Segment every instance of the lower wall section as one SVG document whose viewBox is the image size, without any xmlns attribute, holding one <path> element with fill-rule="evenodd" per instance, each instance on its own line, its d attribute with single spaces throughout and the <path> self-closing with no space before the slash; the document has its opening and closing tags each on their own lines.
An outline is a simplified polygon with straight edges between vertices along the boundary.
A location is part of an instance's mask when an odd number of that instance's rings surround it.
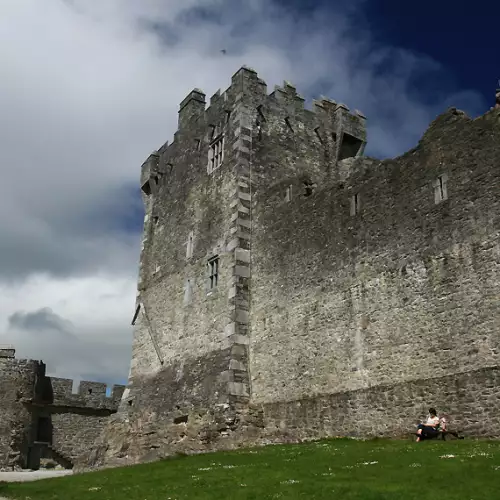
<svg viewBox="0 0 500 500">
<path fill-rule="evenodd" d="M 100 436 L 109 417 L 109 412 L 101 415 L 77 413 L 74 409 L 67 411 L 52 413 L 51 417 L 53 428 L 52 445 L 55 451 L 72 463 L 92 446 Z"/>
<path fill-rule="evenodd" d="M 440 415 L 445 415 L 449 418 L 450 426 L 470 436 L 500 438 L 500 367 L 493 367 L 439 378 L 414 381 L 388 386 L 378 386 L 361 390 L 340 393 L 297 401 L 275 403 L 264 405 L 265 424 L 267 433 L 292 437 L 296 439 L 315 437 L 340 436 L 373 437 L 377 436 L 400 437 L 415 429 L 415 424 L 426 415 L 429 407 L 435 407 Z"/>
<path fill-rule="evenodd" d="M 155 376 L 140 378 L 135 375 L 126 402 L 122 401 L 119 410 L 120 414 L 127 413 L 132 419 L 137 418 L 139 414 L 152 414 L 171 419 L 183 417 L 194 408 L 207 408 L 216 403 L 224 403 L 228 401 L 227 390 L 227 382 L 224 373 L 228 368 L 232 350 L 228 349 L 210 352 L 201 357 L 176 361 L 164 366 Z"/>
<path fill-rule="evenodd" d="M 232 407 L 222 404 L 203 409 L 194 407 L 185 420 L 173 423 L 152 412 L 142 412 L 133 418 L 111 417 L 97 446 L 77 464 L 77 471 L 98 467 L 125 465 L 159 459 L 178 453 L 192 453 L 267 444 L 337 436 L 370 437 L 402 437 L 413 431 L 419 419 L 424 418 L 430 405 L 436 407 L 440 415 L 447 415 L 453 428 L 461 431 L 465 436 L 500 438 L 500 367 L 494 367 L 445 377 L 421 380 L 386 386 L 380 386 L 295 401 L 271 403 L 258 406 L 247 404 Z"/>
</svg>

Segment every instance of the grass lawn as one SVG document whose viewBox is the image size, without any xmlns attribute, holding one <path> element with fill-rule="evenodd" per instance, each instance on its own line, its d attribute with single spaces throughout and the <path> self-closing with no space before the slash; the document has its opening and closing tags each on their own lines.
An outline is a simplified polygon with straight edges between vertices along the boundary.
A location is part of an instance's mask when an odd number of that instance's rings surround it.
<svg viewBox="0 0 500 500">
<path fill-rule="evenodd" d="M 421 442 L 380 440 L 362 441 L 343 439 L 331 439 L 307 444 L 270 446 L 263 448 L 184 457 L 155 463 L 20 484 L 0 484 L 0 496 L 25 500 L 95 500 L 254 499 L 353 499 L 376 500 L 382 499 L 429 500 L 471 500 L 500 499 L 500 442 L 475 441 Z"/>
</svg>

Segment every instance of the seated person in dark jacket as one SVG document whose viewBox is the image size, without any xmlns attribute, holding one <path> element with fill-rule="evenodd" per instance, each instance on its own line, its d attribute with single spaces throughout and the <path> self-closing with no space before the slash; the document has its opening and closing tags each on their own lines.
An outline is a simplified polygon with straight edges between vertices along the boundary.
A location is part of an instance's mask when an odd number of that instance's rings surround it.
<svg viewBox="0 0 500 500">
<path fill-rule="evenodd" d="M 423 438 L 430 438 L 435 437 L 438 433 L 440 428 L 441 422 L 437 415 L 437 411 L 433 408 L 429 408 L 429 414 L 427 420 L 425 424 L 419 424 L 417 427 L 417 443 Z"/>
</svg>

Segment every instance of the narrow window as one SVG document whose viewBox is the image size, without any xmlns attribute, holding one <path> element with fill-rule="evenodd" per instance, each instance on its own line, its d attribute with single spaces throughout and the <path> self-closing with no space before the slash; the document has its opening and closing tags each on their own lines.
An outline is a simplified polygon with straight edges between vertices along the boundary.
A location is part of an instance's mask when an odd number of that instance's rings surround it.
<svg viewBox="0 0 500 500">
<path fill-rule="evenodd" d="M 211 258 L 208 263 L 209 275 L 209 289 L 211 290 L 216 288 L 218 283 L 219 265 L 219 257 L 217 256 L 212 258 Z"/>
<path fill-rule="evenodd" d="M 231 114 L 231 111 L 227 110 L 226 111 L 226 123 L 229 123 L 230 118 Z"/>
<path fill-rule="evenodd" d="M 220 136 L 210 144 L 209 150 L 209 154 L 207 170 L 208 174 L 212 173 L 222 165 L 223 160 L 224 140 L 224 136 Z"/>
<path fill-rule="evenodd" d="M 257 122 L 258 138 L 260 140 L 262 140 L 262 124 L 259 122 Z"/>
<path fill-rule="evenodd" d="M 157 225 L 159 221 L 159 217 L 157 216 L 153 216 L 152 218 L 153 224 L 156 226 Z"/>
<path fill-rule="evenodd" d="M 169 163 L 167 163 L 166 168 L 167 174 L 170 175 L 172 173 L 173 169 L 173 164 Z"/>
<path fill-rule="evenodd" d="M 286 189 L 285 196 L 285 200 L 286 202 L 290 202 L 291 201 L 292 191 L 292 185 L 289 185 Z"/>
<path fill-rule="evenodd" d="M 293 128 L 290 121 L 289 117 L 286 117 L 285 120 L 287 126 L 292 133 L 294 132 Z"/>
<path fill-rule="evenodd" d="M 263 111 L 263 105 L 259 105 L 257 108 L 258 113 L 260 121 L 263 122 L 267 121 L 266 120 Z"/>
<path fill-rule="evenodd" d="M 434 182 L 434 186 L 435 204 L 438 204 L 443 201 L 447 200 L 448 196 L 447 191 L 447 175 L 442 173 Z"/>
<path fill-rule="evenodd" d="M 193 232 L 190 232 L 188 238 L 186 245 L 186 258 L 188 259 L 192 258 L 193 254 L 194 246 L 194 237 Z"/>
<path fill-rule="evenodd" d="M 191 280 L 187 279 L 185 284 L 184 295 L 184 305 L 188 305 L 191 304 L 192 298 L 192 289 Z"/>
<path fill-rule="evenodd" d="M 318 127 L 314 129 L 316 135 L 321 144 L 323 143 L 323 140 L 320 134 L 319 127 Z"/>
<path fill-rule="evenodd" d="M 195 142 L 195 146 L 197 151 L 200 151 L 201 147 L 201 139 L 196 139 Z"/>
<path fill-rule="evenodd" d="M 212 140 L 216 137 L 216 126 L 212 124 L 211 126 L 210 124 L 210 130 L 209 139 Z"/>
<path fill-rule="evenodd" d="M 350 209 L 351 216 L 353 216 L 359 213 L 360 207 L 360 198 L 358 192 L 351 197 L 351 211 Z"/>
</svg>

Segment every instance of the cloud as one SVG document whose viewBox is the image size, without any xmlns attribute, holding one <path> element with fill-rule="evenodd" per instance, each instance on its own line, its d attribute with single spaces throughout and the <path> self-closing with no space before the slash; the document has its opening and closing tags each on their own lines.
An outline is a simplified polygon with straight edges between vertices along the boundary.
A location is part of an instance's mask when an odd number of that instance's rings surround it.
<svg viewBox="0 0 500 500">
<path fill-rule="evenodd" d="M 49 308 L 46 307 L 33 312 L 29 312 L 19 311 L 14 313 L 8 317 L 9 328 L 23 330 L 29 332 L 42 333 L 47 330 L 50 331 L 55 331 L 67 334 L 72 335 L 71 331 L 73 328 L 71 322 L 65 320 L 56 314 Z"/>
<path fill-rule="evenodd" d="M 484 105 L 476 93 L 456 88 L 437 62 L 405 50 L 373 43 L 367 23 L 361 23 L 363 2 L 352 2 L 348 9 L 337 4 L 301 12 L 270 0 L 141 0 L 20 0 L 0 3 L 0 57 L 3 67 L 0 83 L 0 145 L 2 182 L 0 186 L 0 323 L 6 330 L 6 336 L 22 347 L 17 351 L 34 356 L 46 350 L 56 371 L 110 375 L 118 370 L 127 371 L 129 348 L 108 349 L 105 342 L 130 346 L 128 323 L 133 303 L 140 243 L 141 205 L 138 188 L 139 167 L 148 154 L 174 135 L 179 101 L 194 87 L 201 87 L 209 94 L 229 84 L 230 77 L 243 63 L 255 67 L 271 88 L 287 78 L 309 99 L 322 93 L 363 111 L 369 118 L 369 153 L 380 156 L 394 156 L 413 146 L 430 121 L 452 103 L 476 114 Z M 55 341 L 57 328 L 38 336 L 46 340 L 31 344 L 36 332 L 25 326 L 56 318 L 73 323 L 63 331 L 77 339 L 60 346 Z M 92 297 L 101 289 L 107 289 L 118 305 L 111 323 L 104 307 Z M 444 91 L 428 91 L 429 81 L 447 81 Z M 78 368 L 66 360 L 78 358 L 83 345 L 89 351 Z M 107 370 L 100 349 L 116 361 L 112 370 Z M 90 329 L 88 316 L 94 318 Z"/>
<path fill-rule="evenodd" d="M 74 278 L 56 279 L 47 275 L 35 275 L 23 283 L 0 286 L 0 318 L 7 318 L 4 335 L 0 335 L 0 343 L 7 343 L 15 345 L 17 357 L 32 359 L 41 359 L 46 363 L 48 374 L 69 378 L 89 380 L 95 378 L 110 383 L 122 383 L 126 380 L 131 352 L 131 333 L 130 321 L 133 313 L 135 280 L 114 276 L 98 275 L 87 278 Z M 24 309 L 18 309 L 21 303 Z"/>
</svg>

